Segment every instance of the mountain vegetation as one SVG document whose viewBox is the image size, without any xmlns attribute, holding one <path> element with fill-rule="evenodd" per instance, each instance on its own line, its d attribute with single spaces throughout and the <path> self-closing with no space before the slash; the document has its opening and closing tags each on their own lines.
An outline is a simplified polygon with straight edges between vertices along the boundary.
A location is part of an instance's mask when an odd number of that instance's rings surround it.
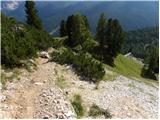
<svg viewBox="0 0 160 120">
<path fill-rule="evenodd" d="M 6 16 L 2 13 L 1 12 L 2 22 L 2 28 L 1 32 L 2 32 L 1 52 L 1 59 L 2 59 L 1 63 L 7 67 L 21 66 L 21 60 L 23 60 L 33 58 L 37 56 L 37 51 L 40 50 L 44 50 L 48 48 L 48 47 L 52 45 L 53 38 L 49 35 L 49 33 L 42 29 L 38 29 L 40 28 L 35 26 L 39 26 L 39 24 L 37 24 L 37 20 L 35 21 L 31 19 L 37 19 L 36 17 L 30 18 L 29 16 L 38 16 L 34 13 L 35 14 L 31 13 L 33 11 L 28 9 L 33 8 L 35 12 L 36 10 L 33 5 L 34 5 L 31 1 L 31 5 L 30 3 L 26 2 L 26 10 L 27 12 L 26 13 L 28 17 L 27 18 L 28 24 L 16 21 L 14 18 L 11 18 Z"/>
<path fill-rule="evenodd" d="M 73 66 L 77 73 L 88 78 L 93 82 L 97 83 L 104 77 L 105 73 L 105 66 L 106 64 L 123 72 L 133 73 L 137 70 L 141 70 L 141 66 L 137 69 L 135 67 L 135 71 L 126 71 L 128 66 L 124 67 L 125 65 L 123 61 L 127 62 L 134 66 L 130 61 L 125 59 L 120 59 L 124 57 L 119 57 L 121 53 L 121 48 L 123 47 L 122 51 L 125 52 L 125 49 L 132 49 L 130 46 L 134 47 L 139 45 L 138 41 L 140 40 L 139 37 L 129 44 L 129 38 L 125 38 L 125 34 L 119 21 L 116 19 L 111 18 L 107 19 L 104 13 L 101 14 L 98 22 L 97 29 L 95 38 L 91 33 L 90 28 L 91 27 L 89 23 L 88 18 L 80 13 L 73 14 L 69 16 L 66 20 L 62 20 L 60 26 L 60 35 L 63 39 L 57 40 L 47 32 L 43 29 L 42 23 L 38 16 L 38 12 L 33 1 L 27 1 L 25 5 L 26 9 L 26 23 L 19 22 L 12 18 L 5 16 L 2 12 L 2 65 L 9 67 L 22 66 L 22 60 L 30 59 L 36 57 L 38 51 L 45 50 L 51 47 L 55 47 L 56 49 L 52 54 L 53 60 L 61 64 L 69 64 Z M 158 56 L 157 47 L 155 52 L 155 50 L 151 51 L 154 52 L 146 57 L 147 61 L 144 67 L 145 71 L 154 74 L 158 73 L 157 68 L 159 67 L 157 63 L 159 62 Z M 117 64 L 116 59 L 119 59 L 121 62 Z M 122 45 L 126 39 L 125 46 Z M 134 33 L 138 34 L 131 37 L 140 35 L 136 32 Z M 146 32 L 144 33 L 146 38 L 147 38 Z M 151 31 L 150 35 L 154 35 Z"/>
<path fill-rule="evenodd" d="M 48 1 L 35 1 L 38 12 L 39 10 L 39 15 L 41 19 L 46 30 L 49 32 L 56 30 L 53 34 L 54 36 L 57 35 L 58 37 L 58 30 L 55 29 L 59 27 L 59 26 L 62 19 L 67 19 L 68 15 L 74 14 L 78 11 L 86 16 L 90 24 L 90 28 L 91 32 L 95 34 L 96 33 L 96 29 L 99 16 L 104 11 L 108 18 L 115 18 L 119 20 L 125 31 L 134 30 L 146 27 L 154 26 L 158 26 L 159 24 L 158 13 L 159 15 L 159 5 L 158 1 L 106 1 L 94 1 L 96 2 L 88 1 L 56 1 L 52 2 Z M 23 1 L 19 2 L 19 6 L 17 9 L 13 10 L 8 10 L 5 6 L 5 5 L 7 1 L 2 1 L 2 11 L 8 16 L 12 16 L 19 20 L 24 21 L 25 19 L 24 11 L 25 1 Z"/>
<path fill-rule="evenodd" d="M 158 79 L 156 75 L 157 74 L 159 73 L 159 51 L 158 47 L 156 47 L 154 46 L 150 51 L 150 55 L 149 53 L 148 57 L 146 57 L 145 61 L 145 65 L 143 67 L 142 72 L 142 76 L 147 77 L 153 79 Z"/>
<path fill-rule="evenodd" d="M 60 37 L 63 37 L 67 35 L 66 26 L 66 21 L 62 20 L 60 26 Z"/>
<path fill-rule="evenodd" d="M 153 47 L 151 46 L 157 46 L 158 48 L 159 36 L 159 32 L 158 27 L 153 27 L 151 28 L 147 28 L 131 31 L 127 32 L 126 35 L 124 44 L 122 48 L 122 53 L 125 54 L 129 52 L 132 52 L 133 55 L 138 58 L 144 59 L 148 56 L 150 51 Z"/>
<path fill-rule="evenodd" d="M 101 54 L 103 61 L 104 61 L 109 64 L 113 66 L 114 64 L 114 60 L 116 57 L 120 52 L 124 39 L 124 33 L 122 28 L 117 19 L 110 19 L 107 21 L 104 15 L 105 14 L 101 14 L 98 24 L 96 37 L 99 42 L 99 49 L 101 52 L 97 54 Z"/>
<path fill-rule="evenodd" d="M 32 26 L 33 26 L 38 29 L 42 29 L 43 28 L 42 25 L 41 21 L 38 16 L 37 11 L 35 7 L 35 3 L 32 1 L 26 1 L 25 8 L 26 6 L 26 11 L 25 9 L 27 19 L 26 23 Z"/>
</svg>

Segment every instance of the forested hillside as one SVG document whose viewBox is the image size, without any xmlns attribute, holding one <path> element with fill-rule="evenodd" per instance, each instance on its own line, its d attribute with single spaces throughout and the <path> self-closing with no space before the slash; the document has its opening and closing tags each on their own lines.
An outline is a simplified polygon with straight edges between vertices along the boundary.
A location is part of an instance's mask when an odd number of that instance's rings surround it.
<svg viewBox="0 0 160 120">
<path fill-rule="evenodd" d="M 25 60 L 31 58 L 33 58 L 37 56 L 37 51 L 40 50 L 44 50 L 48 48 L 51 44 L 53 42 L 53 38 L 45 30 L 41 29 L 37 29 L 34 27 L 25 23 L 19 22 L 15 19 L 10 17 L 5 16 L 2 12 L 1 14 L 2 25 L 1 36 L 2 37 L 1 44 L 1 63 L 7 67 L 21 66 L 21 60 Z"/>
<path fill-rule="evenodd" d="M 141 30 L 125 32 L 122 23 L 118 18 L 108 17 L 105 13 L 101 12 L 96 23 L 96 35 L 91 32 L 94 25 L 89 20 L 87 16 L 81 12 L 72 13 L 67 17 L 59 21 L 59 36 L 55 37 L 45 30 L 42 21 L 39 16 L 41 13 L 36 7 L 37 2 L 30 0 L 24 2 L 25 4 L 24 16 L 26 16 L 25 21 L 21 22 L 12 17 L 7 16 L 1 12 L 2 23 L 1 28 L 1 68 L 0 91 L 0 99 L 1 103 L 0 108 L 0 118 L 13 118 L 18 119 L 22 118 L 55 119 L 64 119 L 87 118 L 91 119 L 102 118 L 106 119 L 111 118 L 158 118 L 158 93 L 159 57 L 158 34 L 158 28 L 148 28 Z M 126 53 L 131 52 L 134 56 L 143 58 L 144 62 L 143 63 L 139 61 L 135 57 L 124 55 L 121 52 Z M 13 3 L 10 7 L 14 9 Z M 49 10 L 45 9 L 44 13 Z"/>
<path fill-rule="evenodd" d="M 158 46 L 159 38 L 159 28 L 157 27 L 153 27 L 151 28 L 147 28 L 131 31 L 127 32 L 126 35 L 125 41 L 124 45 L 122 49 L 122 52 L 125 54 L 129 52 L 133 52 L 131 53 L 136 57 L 144 59 L 149 53 L 152 46 Z"/>
<path fill-rule="evenodd" d="M 98 20 L 99 15 L 103 12 L 107 15 L 107 18 L 118 18 L 121 23 L 125 31 L 126 30 L 130 30 L 147 27 L 148 26 L 157 26 L 158 24 L 158 1 L 106 1 L 56 1 L 52 2 L 48 1 L 34 1 L 36 2 L 36 6 L 39 12 L 39 15 L 43 22 L 45 29 L 50 32 L 54 30 L 59 27 L 59 26 L 61 19 L 66 19 L 70 14 L 74 14 L 78 11 L 87 16 L 87 17 L 89 21 L 91 25 L 92 23 L 91 30 L 94 33 L 96 33 L 96 28 Z M 8 16 L 12 16 L 20 20 L 24 21 L 25 19 L 24 10 L 24 6 L 25 2 L 23 1 L 19 2 L 17 8 L 17 9 L 12 10 L 8 10 L 6 5 L 8 1 L 4 1 L 3 3 L 2 1 L 2 11 L 4 11 Z"/>
</svg>

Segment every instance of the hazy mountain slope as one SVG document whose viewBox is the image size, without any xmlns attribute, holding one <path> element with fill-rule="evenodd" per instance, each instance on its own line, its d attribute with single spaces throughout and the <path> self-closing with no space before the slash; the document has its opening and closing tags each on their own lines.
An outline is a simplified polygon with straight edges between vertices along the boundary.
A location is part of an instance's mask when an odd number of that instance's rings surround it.
<svg viewBox="0 0 160 120">
<path fill-rule="evenodd" d="M 46 2 L 42 1 L 40 2 L 36 2 L 37 7 L 39 11 L 39 14 L 47 30 L 50 31 L 58 27 L 59 24 L 61 20 L 66 18 L 69 15 L 79 11 L 87 16 L 91 25 L 91 29 L 94 33 L 100 13 L 105 12 L 108 18 L 112 17 L 115 18 L 119 19 L 126 31 L 127 30 L 131 30 L 139 28 L 141 28 L 149 26 L 158 26 L 158 1 L 153 1 L 129 2 L 125 1 L 117 2 L 114 1 L 110 2 L 79 2 L 50 2 Z M 14 10 L 10 10 L 4 9 L 3 5 L 6 2 L 2 2 L 2 11 L 6 13 L 7 15 L 16 17 L 17 19 L 21 20 L 25 20 L 24 11 L 24 2 L 20 2 L 19 4 L 20 4 L 18 8 Z"/>
<path fill-rule="evenodd" d="M 126 35 L 125 43 L 123 47 L 122 52 L 125 54 L 129 52 L 133 52 L 131 53 L 136 57 L 140 58 L 144 58 L 150 53 L 150 49 L 152 49 L 152 46 L 158 45 L 159 39 L 159 31 L 158 27 L 150 27 L 152 28 L 147 28 L 135 30 L 127 32 Z"/>
</svg>

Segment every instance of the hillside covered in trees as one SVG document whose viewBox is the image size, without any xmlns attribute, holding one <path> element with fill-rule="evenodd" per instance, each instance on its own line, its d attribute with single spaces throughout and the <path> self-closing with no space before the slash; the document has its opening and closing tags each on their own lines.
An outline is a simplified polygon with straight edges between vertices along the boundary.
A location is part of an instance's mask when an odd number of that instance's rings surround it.
<svg viewBox="0 0 160 120">
<path fill-rule="evenodd" d="M 40 50 L 44 50 L 48 48 L 48 47 L 52 45 L 53 38 L 49 35 L 49 33 L 45 31 L 41 25 L 41 22 L 37 15 L 37 13 L 34 7 L 34 4 L 29 4 L 27 1 L 26 5 L 27 21 L 26 23 L 18 22 L 15 18 L 9 17 L 8 17 L 2 13 L 1 13 L 2 31 L 1 35 L 2 39 L 1 46 L 1 63 L 7 67 L 10 67 L 21 66 L 21 60 L 25 60 L 31 58 L 33 58 L 37 56 L 37 51 Z M 31 7 L 29 9 L 28 6 L 30 6 Z"/>
<path fill-rule="evenodd" d="M 129 52 L 133 52 L 132 53 L 135 57 L 144 59 L 148 56 L 150 51 L 152 48 L 152 46 L 157 46 L 158 48 L 159 36 L 159 28 L 157 27 L 153 27 L 151 28 L 147 28 L 131 31 L 127 32 L 126 35 L 125 41 L 124 45 L 122 49 L 122 52 L 125 54 Z"/>
<path fill-rule="evenodd" d="M 57 61 L 64 64 L 64 63 L 71 64 L 80 72 L 88 77 L 101 79 L 104 74 L 104 68 L 103 64 L 107 64 L 113 67 L 115 66 L 114 61 L 117 55 L 121 53 L 121 48 L 123 47 L 122 52 L 126 53 L 130 51 L 137 57 L 148 59 L 147 52 L 153 47 L 149 47 L 157 44 L 157 28 L 153 29 L 148 29 L 133 31 L 129 32 L 125 34 L 119 21 L 116 19 L 109 18 L 108 20 L 103 12 L 100 16 L 97 24 L 96 35 L 94 37 L 90 31 L 90 25 L 86 16 L 79 13 L 74 14 L 69 16 L 66 20 L 62 20 L 60 26 L 60 37 L 67 37 L 62 40 L 55 40 L 53 36 L 52 36 L 43 29 L 42 23 L 38 16 L 38 12 L 35 7 L 35 3 L 32 1 L 27 1 L 25 5 L 26 19 L 26 23 L 18 22 L 14 18 L 10 18 L 6 16 L 2 13 L 2 65 L 5 65 L 7 67 L 22 66 L 22 60 L 33 58 L 37 56 L 37 51 L 41 50 L 45 50 L 51 47 L 56 47 L 61 52 L 53 54 L 53 58 Z M 156 60 L 157 64 L 157 58 L 151 60 Z M 81 56 L 81 59 L 78 58 Z M 150 62 L 145 63 L 149 64 Z M 157 55 L 153 56 L 156 57 Z"/>
<path fill-rule="evenodd" d="M 1 12 L 2 27 L 1 34 L 2 39 L 1 46 L 1 70 L 0 89 L 2 93 L 0 91 L 0 101 L 2 101 L 2 105 L 0 105 L 0 110 L 2 107 L 0 118 L 41 118 L 45 119 L 54 118 L 63 119 L 86 118 L 138 118 L 158 118 L 158 89 L 159 63 L 158 28 L 138 30 L 125 33 L 119 19 L 106 17 L 104 13 L 99 14 L 95 35 L 92 34 L 91 29 L 92 23 L 91 25 L 86 15 L 79 12 L 69 15 L 67 18 L 60 21 L 59 37 L 56 37 L 50 34 L 45 30 L 34 1 L 25 1 L 25 14 L 26 18 L 25 22 L 18 22 L 15 18 L 6 16 L 5 14 Z M 143 59 L 143 63 L 139 61 L 134 56 L 138 57 Z M 122 55 L 129 52 L 131 52 L 133 56 Z"/>
</svg>

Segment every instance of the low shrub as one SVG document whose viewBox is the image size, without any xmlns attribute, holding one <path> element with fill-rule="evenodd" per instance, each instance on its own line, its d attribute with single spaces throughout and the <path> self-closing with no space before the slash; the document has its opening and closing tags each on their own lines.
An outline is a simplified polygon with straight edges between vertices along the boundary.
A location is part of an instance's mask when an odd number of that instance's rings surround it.
<svg viewBox="0 0 160 120">
<path fill-rule="evenodd" d="M 94 117 L 98 116 L 103 115 L 103 110 L 97 106 L 98 105 L 93 104 L 90 109 L 89 114 L 89 116 L 93 116 Z"/>
<path fill-rule="evenodd" d="M 53 53 L 52 56 L 53 60 L 58 62 L 62 64 L 72 64 L 76 71 L 81 74 L 87 77 L 92 79 L 93 82 L 97 82 L 101 79 L 102 79 L 105 73 L 104 68 L 101 62 L 100 62 L 95 59 L 88 53 L 84 52 L 80 52 L 76 53 L 74 52 L 70 49 L 65 48 L 61 48 L 60 50 L 59 48 L 59 51 Z"/>
<path fill-rule="evenodd" d="M 65 88 L 66 82 L 64 78 L 63 77 L 62 75 L 61 77 L 57 78 L 56 83 L 56 85 L 60 87 L 61 89 Z"/>
<path fill-rule="evenodd" d="M 90 109 L 89 114 L 89 116 L 93 116 L 94 117 L 104 115 L 106 119 L 107 118 L 112 118 L 112 117 L 108 110 L 105 110 L 101 108 L 94 104 L 93 104 Z"/>
<path fill-rule="evenodd" d="M 85 110 L 83 106 L 82 105 L 82 100 L 80 95 L 76 94 L 75 96 L 74 94 L 74 97 L 72 101 L 71 102 L 72 105 L 76 113 L 78 118 L 82 117 L 84 114 Z"/>
<path fill-rule="evenodd" d="M 102 79 L 105 73 L 102 63 L 101 63 L 93 58 L 90 54 L 81 52 L 82 53 L 77 54 L 75 58 L 74 56 L 73 65 L 77 68 L 75 69 L 79 72 L 83 72 L 81 73 L 83 74 L 87 77 L 91 78 L 95 78 L 97 80 L 92 79 L 94 83 L 95 82 L 98 82 L 96 81 Z"/>
</svg>

